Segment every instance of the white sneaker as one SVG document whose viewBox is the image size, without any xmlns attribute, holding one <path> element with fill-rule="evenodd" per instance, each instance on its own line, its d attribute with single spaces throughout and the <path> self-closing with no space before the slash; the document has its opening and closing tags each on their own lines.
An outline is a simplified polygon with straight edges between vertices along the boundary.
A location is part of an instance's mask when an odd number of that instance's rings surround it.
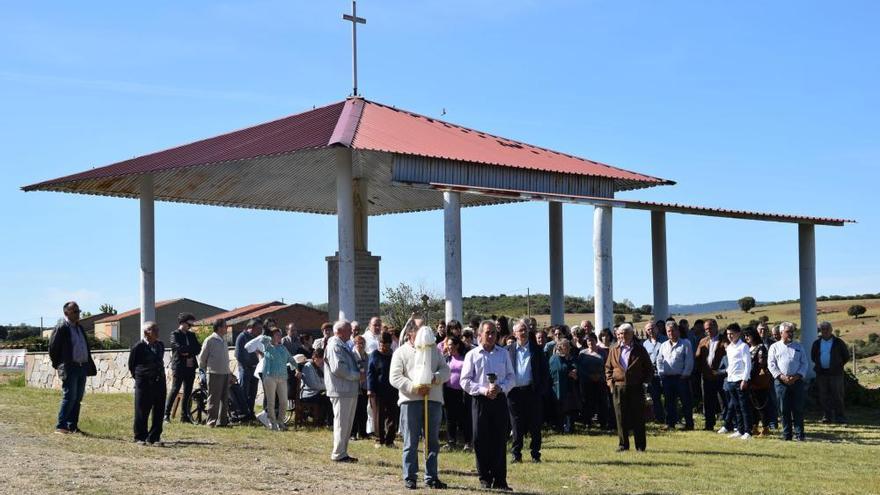
<svg viewBox="0 0 880 495">
<path fill-rule="evenodd" d="M 745 433 L 739 438 L 742 440 L 748 440 L 752 438 L 751 434 L 747 433 Z"/>
<path fill-rule="evenodd" d="M 716 432 L 719 434 L 724 434 L 729 433 L 729 429 L 728 431 L 725 426 L 723 426 Z"/>
<path fill-rule="evenodd" d="M 741 438 L 741 436 L 739 432 L 738 431 L 734 431 L 734 432 L 728 435 L 728 438 Z"/>
</svg>

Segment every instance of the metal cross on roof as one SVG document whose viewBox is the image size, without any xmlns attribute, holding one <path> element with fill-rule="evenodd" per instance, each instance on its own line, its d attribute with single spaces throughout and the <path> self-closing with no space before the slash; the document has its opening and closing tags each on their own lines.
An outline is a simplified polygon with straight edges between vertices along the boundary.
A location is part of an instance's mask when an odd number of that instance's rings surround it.
<svg viewBox="0 0 880 495">
<path fill-rule="evenodd" d="M 357 24 L 365 24 L 367 19 L 356 16 L 356 0 L 352 0 L 352 11 L 351 15 L 347 14 L 343 14 L 342 19 L 352 22 L 352 60 L 353 82 L 353 96 L 358 96 L 357 71 L 357 45 L 356 28 Z"/>
</svg>

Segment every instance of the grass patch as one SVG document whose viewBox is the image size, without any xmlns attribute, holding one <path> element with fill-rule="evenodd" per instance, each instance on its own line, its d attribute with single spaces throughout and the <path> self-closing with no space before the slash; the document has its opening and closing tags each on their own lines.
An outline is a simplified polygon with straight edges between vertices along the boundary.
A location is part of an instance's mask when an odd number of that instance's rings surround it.
<svg viewBox="0 0 880 495">
<path fill-rule="evenodd" d="M 175 423 L 166 426 L 163 437 L 171 446 L 165 449 L 138 447 L 131 442 L 132 396 L 125 394 L 87 394 L 83 404 L 81 426 L 90 437 L 52 435 L 60 392 L 7 385 L 0 386 L 0 433 L 14 441 L 0 446 L 2 457 L 16 456 L 21 461 L 0 466 L 0 478 L 27 482 L 27 492 L 59 493 L 70 490 L 81 493 L 117 493 L 143 486 L 163 486 L 168 493 L 229 491 L 237 493 L 254 493 L 272 489 L 377 492 L 402 492 L 399 449 L 374 449 L 372 442 L 352 442 L 351 453 L 361 459 L 360 464 L 340 466 L 330 462 L 331 432 L 324 430 L 304 430 L 275 433 L 253 426 L 219 430 Z M 543 451 L 544 464 L 509 465 L 509 483 L 518 491 L 529 493 L 712 493 L 724 490 L 734 472 L 742 475 L 735 493 L 766 493 L 771 485 L 774 493 L 879 493 L 880 481 L 877 464 L 880 449 L 880 412 L 862 409 L 847 411 L 853 424 L 846 426 L 826 426 L 809 419 L 807 443 L 782 442 L 773 438 L 742 442 L 704 431 L 664 433 L 650 428 L 647 453 L 615 453 L 616 436 L 603 434 L 548 435 Z M 443 453 L 440 458 L 441 477 L 457 491 L 470 491 L 478 488 L 473 455 L 462 452 Z M 48 458 L 54 458 L 52 471 L 38 468 Z M 79 473 L 80 485 L 70 485 L 70 472 Z"/>
</svg>

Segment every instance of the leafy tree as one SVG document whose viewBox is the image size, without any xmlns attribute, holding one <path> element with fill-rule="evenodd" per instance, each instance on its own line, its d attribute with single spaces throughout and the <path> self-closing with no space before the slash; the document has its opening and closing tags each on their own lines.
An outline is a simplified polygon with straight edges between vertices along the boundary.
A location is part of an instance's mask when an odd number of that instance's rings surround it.
<svg viewBox="0 0 880 495">
<path fill-rule="evenodd" d="M 615 325 L 619 325 L 625 322 L 626 320 L 625 316 L 621 314 L 616 314 L 614 317 L 614 323 Z"/>
<path fill-rule="evenodd" d="M 647 304 L 640 306 L 640 311 L 641 313 L 646 315 L 651 314 L 653 313 L 653 309 L 652 305 L 648 304 Z"/>
<path fill-rule="evenodd" d="M 632 314 L 632 320 L 635 324 L 642 321 L 642 313 L 638 310 L 634 310 Z"/>
<path fill-rule="evenodd" d="M 868 334 L 868 342 L 871 343 L 875 343 L 880 342 L 880 336 L 876 333 L 872 333 Z"/>
<path fill-rule="evenodd" d="M 856 319 L 867 311 L 866 307 L 862 305 L 853 305 L 848 308 L 847 313 L 850 316 L 854 317 Z"/>
<path fill-rule="evenodd" d="M 106 303 L 101 305 L 99 309 L 102 313 L 106 313 L 112 315 L 117 315 L 117 311 L 111 304 L 107 303 Z"/>
<path fill-rule="evenodd" d="M 424 294 L 429 296 L 427 308 L 431 322 L 425 322 L 429 324 L 443 317 L 442 309 L 445 303 L 443 300 L 421 287 L 417 290 L 402 281 L 397 287 L 387 287 L 383 293 L 385 300 L 381 305 L 380 309 L 383 315 L 383 319 L 389 324 L 401 330 L 412 313 L 422 313 L 424 309 L 421 297 Z"/>
<path fill-rule="evenodd" d="M 6 339 L 8 334 L 8 329 L 7 331 L 6 327 L 0 327 L 0 340 L 4 340 Z"/>
<path fill-rule="evenodd" d="M 756 303 L 755 299 L 751 296 L 747 296 L 742 298 L 737 301 L 740 308 L 743 312 L 749 312 L 755 307 Z"/>
<path fill-rule="evenodd" d="M 84 319 L 92 316 L 91 312 L 87 311 L 81 313 L 80 318 Z"/>
</svg>

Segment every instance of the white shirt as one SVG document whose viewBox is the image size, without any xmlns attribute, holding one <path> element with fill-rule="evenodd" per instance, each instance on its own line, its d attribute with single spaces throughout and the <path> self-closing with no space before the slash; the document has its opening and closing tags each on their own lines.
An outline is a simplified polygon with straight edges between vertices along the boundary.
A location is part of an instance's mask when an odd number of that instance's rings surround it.
<svg viewBox="0 0 880 495">
<path fill-rule="evenodd" d="M 714 337 L 710 337 L 709 350 L 707 362 L 711 367 L 711 363 L 714 361 L 714 357 L 718 346 L 719 340 L 719 336 L 717 335 Z"/>
<path fill-rule="evenodd" d="M 747 381 L 750 380 L 752 363 L 749 346 L 740 339 L 733 343 L 729 344 L 726 349 L 726 353 L 728 362 L 727 371 L 727 382 Z"/>
</svg>

